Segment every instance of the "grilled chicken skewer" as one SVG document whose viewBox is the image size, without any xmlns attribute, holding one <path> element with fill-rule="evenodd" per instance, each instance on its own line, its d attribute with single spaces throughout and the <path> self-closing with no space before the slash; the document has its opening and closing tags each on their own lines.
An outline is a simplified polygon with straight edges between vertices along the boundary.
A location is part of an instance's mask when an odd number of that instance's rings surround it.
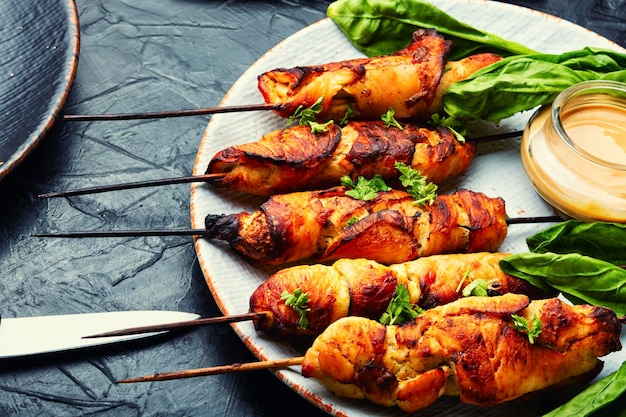
<svg viewBox="0 0 626 417">
<path fill-rule="evenodd" d="M 294 193 L 273 196 L 252 213 L 243 212 L 235 214 L 208 214 L 205 219 L 206 227 L 202 229 L 85 231 L 37 233 L 32 236 L 64 238 L 164 236 L 193 236 L 226 241 L 237 252 L 249 260 L 268 265 L 278 265 L 303 261 L 330 261 L 342 258 L 365 258 L 386 264 L 399 263 L 434 254 L 449 253 L 466 253 L 497 250 L 507 233 L 507 224 L 514 224 L 562 221 L 558 216 L 507 218 L 503 199 L 491 198 L 481 193 L 462 189 L 451 195 L 441 195 L 431 204 L 421 206 L 406 192 L 395 190 L 380 192 L 376 198 L 366 201 L 349 197 L 344 186 L 326 190 Z"/>
<path fill-rule="evenodd" d="M 341 259 L 330 265 L 317 264 L 296 266 L 280 270 L 272 275 L 256 289 L 250 298 L 250 313 L 259 313 L 253 319 L 257 330 L 280 336 L 314 336 L 319 334 L 333 322 L 343 317 L 354 315 L 378 320 L 385 311 L 401 283 L 408 289 L 410 304 L 426 309 L 449 303 L 463 296 L 463 290 L 475 279 L 482 279 L 487 283 L 489 296 L 511 293 L 525 294 L 532 298 L 546 298 L 546 294 L 526 281 L 506 274 L 499 267 L 498 262 L 509 254 L 481 252 L 479 253 L 434 255 L 399 264 L 387 266 L 365 259 Z M 293 308 L 287 305 L 282 297 L 285 292 L 292 294 L 298 289 L 308 297 L 307 327 L 300 326 L 300 314 Z"/>
<path fill-rule="evenodd" d="M 354 315 L 375 319 L 379 319 L 395 295 L 399 285 L 404 285 L 408 291 L 411 305 L 426 309 L 449 303 L 463 296 L 463 290 L 475 279 L 485 280 L 488 296 L 494 296 L 509 293 L 525 294 L 534 299 L 548 297 L 544 292 L 525 281 L 504 273 L 499 266 L 499 261 L 509 255 L 505 253 L 479 252 L 481 253 L 432 255 L 404 263 L 385 266 L 374 261 L 363 259 L 341 259 L 330 265 L 319 264 L 288 267 L 275 272 L 254 291 L 250 298 L 250 308 L 247 314 L 207 318 L 169 324 L 131 328 L 93 335 L 88 337 L 109 337 L 176 329 L 185 329 L 208 325 L 253 320 L 256 329 L 275 336 L 317 336 L 331 323 L 343 317 Z M 283 293 L 293 294 L 297 289 L 307 296 L 307 324 L 304 328 L 300 322 L 300 314 L 292 307 L 286 304 Z"/>
<path fill-rule="evenodd" d="M 374 198 L 366 201 L 350 197 L 343 186 L 325 190 L 294 193 L 273 196 L 255 212 L 224 215 L 209 214 L 205 219 L 206 233 L 205 237 L 227 241 L 234 250 L 249 259 L 270 265 L 275 265 L 307 260 L 328 261 L 343 258 L 365 258 L 386 264 L 399 263 L 434 254 L 488 251 L 495 251 L 504 239 L 507 232 L 505 205 L 501 198 L 491 198 L 481 193 L 462 189 L 452 195 L 439 195 L 432 204 L 418 205 L 408 193 L 396 190 L 381 192 Z"/>
<path fill-rule="evenodd" d="M 621 325 L 614 312 L 605 308 L 586 305 L 571 306 L 555 298 L 529 302 L 525 295 L 508 294 L 498 297 L 470 297 L 426 311 L 413 322 L 402 326 L 385 326 L 366 318 L 348 317 L 331 324 L 306 353 L 302 365 L 302 374 L 319 380 L 337 395 L 353 398 L 364 398 L 385 406 L 396 406 L 409 413 L 428 407 L 443 395 L 459 395 L 461 402 L 483 406 L 491 406 L 516 399 L 533 392 L 583 379 L 590 380 L 599 372 L 602 363 L 598 358 L 621 349 L 620 340 Z M 519 315 L 531 323 L 538 319 L 541 324 L 541 331 L 532 344 L 527 334 L 516 329 L 511 314 Z"/>
<path fill-rule="evenodd" d="M 398 170 L 393 166 L 397 162 L 410 166 L 433 183 L 438 184 L 467 170 L 476 152 L 476 145 L 470 142 L 460 143 L 448 128 L 432 129 L 411 124 L 404 125 L 402 130 L 395 127 L 386 127 L 382 121 L 352 122 L 343 127 L 333 124 L 323 133 L 312 133 L 310 128 L 301 126 L 275 131 L 265 136 L 258 142 L 230 147 L 216 154 L 209 163 L 206 174 L 226 174 L 210 182 L 223 187 L 257 195 L 268 196 L 303 190 L 324 189 L 340 183 L 342 177 L 348 176 L 355 180 L 360 176 L 370 178 L 377 174 L 381 175 L 389 184 L 397 186 Z"/>
<path fill-rule="evenodd" d="M 448 128 L 429 128 L 413 124 L 405 124 L 401 130 L 396 127 L 388 127 L 382 121 L 350 122 L 343 127 L 333 124 L 324 132 L 314 133 L 309 126 L 298 126 L 277 130 L 262 137 L 259 141 L 229 147 L 217 153 L 209 163 L 205 175 L 196 177 L 183 177 L 178 181 L 170 178 L 169 183 L 203 181 L 223 187 L 256 195 L 267 196 L 297 191 L 327 188 L 340 183 L 342 177 L 346 175 L 356 180 L 360 175 L 369 178 L 379 173 L 387 181 L 397 180 L 399 173 L 394 167 L 394 162 L 400 162 L 418 171 L 431 182 L 438 184 L 467 170 L 476 152 L 476 145 L 472 142 L 460 143 Z M 41 197 L 54 197 L 83 194 L 81 190 L 45 194 Z M 136 188 L 132 182 L 125 188 Z M 145 185 L 155 185 L 149 181 Z"/>
<path fill-rule="evenodd" d="M 411 44 L 406 48 L 394 54 L 370 58 L 361 58 L 308 67 L 302 66 L 286 69 L 274 69 L 258 76 L 258 86 L 265 103 L 187 110 L 180 110 L 150 113 L 86 115 L 63 115 L 64 121 L 124 120 L 190 116 L 232 112 L 273 110 L 282 117 L 291 117 L 298 107 L 308 108 L 324 96 L 320 120 L 342 119 L 348 111 L 355 117 L 377 119 L 393 107 L 397 118 L 413 118 L 417 120 L 428 120 L 431 114 L 441 111 L 442 96 L 450 84 L 462 80 L 476 71 L 499 60 L 499 56 L 492 54 L 476 54 L 457 61 L 445 62 L 451 41 L 446 41 L 435 30 L 418 30 L 413 35 Z"/>
<path fill-rule="evenodd" d="M 434 113 L 441 111 L 443 94 L 450 84 L 462 80 L 479 69 L 498 61 L 500 57 L 493 54 L 478 54 L 450 64 L 446 67 L 446 58 L 451 44 L 433 29 L 420 29 L 413 33 L 411 45 L 393 54 L 379 57 L 354 59 L 317 66 L 297 67 L 269 71 L 258 76 L 258 87 L 266 103 L 277 105 L 276 113 L 283 117 L 291 117 L 300 106 L 310 108 L 322 97 L 321 110 L 317 115 L 320 120 L 340 120 L 348 114 L 358 119 L 377 119 L 391 108 L 397 118 L 425 121 Z"/>
<path fill-rule="evenodd" d="M 593 379 L 603 366 L 600 357 L 621 349 L 620 337 L 621 325 L 614 312 L 606 308 L 587 305 L 570 306 L 557 298 L 530 301 L 526 295 L 511 293 L 494 297 L 468 297 L 426 311 L 411 322 L 401 326 L 386 326 L 366 318 L 354 316 L 342 318 L 332 324 L 316 339 L 303 357 L 289 358 L 234 365 L 169 372 L 121 380 L 117 383 L 149 382 L 241 371 L 283 368 L 300 364 L 303 376 L 316 378 L 336 395 L 356 399 L 366 399 L 387 407 L 396 406 L 409 413 L 428 407 L 442 396 L 457 396 L 465 403 L 482 406 L 492 406 L 524 397 L 545 389 Z M 513 314 L 531 323 L 539 321 L 541 331 L 531 339 L 528 331 L 517 326 Z"/>
</svg>

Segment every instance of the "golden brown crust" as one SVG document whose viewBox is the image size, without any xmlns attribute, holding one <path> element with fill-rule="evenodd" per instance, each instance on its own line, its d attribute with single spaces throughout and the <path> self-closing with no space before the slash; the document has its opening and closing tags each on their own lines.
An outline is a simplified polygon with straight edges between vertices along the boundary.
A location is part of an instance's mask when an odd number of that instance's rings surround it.
<svg viewBox="0 0 626 417">
<path fill-rule="evenodd" d="M 445 40 L 434 30 L 420 29 L 413 34 L 412 43 L 406 48 L 394 54 L 379 57 L 355 59 L 315 66 L 297 67 L 286 69 L 280 68 L 261 74 L 258 78 L 258 87 L 266 102 L 281 105 L 276 112 L 283 117 L 290 117 L 299 106 L 310 107 L 323 96 L 322 109 L 318 117 L 323 120 L 341 120 L 349 109 L 355 117 L 365 119 L 377 119 L 392 107 L 398 119 L 409 118 L 429 119 L 427 110 L 433 101 L 443 70 L 445 59 L 451 43 Z"/>
<path fill-rule="evenodd" d="M 442 253 L 495 251 L 506 235 L 507 228 L 504 200 L 468 190 L 460 190 L 454 194 L 438 196 L 433 204 L 416 205 L 413 198 L 403 191 L 393 190 L 379 193 L 376 198 L 366 201 L 355 199 L 347 195 L 343 186 L 326 190 L 285 194 L 272 197 L 255 212 L 229 215 L 208 215 L 205 222 L 207 229 L 206 237 L 225 240 L 238 252 L 252 260 L 275 265 L 310 259 L 328 261 L 343 258 L 365 258 L 388 264 L 405 262 L 419 257 Z"/>
<path fill-rule="evenodd" d="M 321 133 L 312 133 L 310 127 L 297 126 L 272 132 L 264 136 L 257 142 L 229 147 L 217 153 L 208 165 L 207 174 L 222 173 L 226 175 L 211 181 L 216 185 L 252 194 L 266 196 L 304 190 L 323 189 L 341 184 L 342 176 L 348 176 L 355 180 L 360 176 L 371 178 L 378 173 L 390 184 L 397 184 L 399 175 L 394 163 L 403 163 L 417 170 L 431 182 L 438 183 L 466 171 L 475 155 L 475 143 L 460 143 L 447 128 L 429 128 L 413 124 L 405 124 L 402 130 L 395 127 L 386 127 L 382 121 L 363 122 L 351 122 L 341 128 L 334 124 L 328 126 L 328 131 Z"/>
<path fill-rule="evenodd" d="M 509 294 L 498 297 L 469 297 L 426 311 L 411 324 L 386 327 L 365 318 L 351 317 L 338 320 L 319 336 L 306 354 L 302 366 L 303 375 L 317 378 L 339 395 L 345 394 L 353 398 L 366 398 L 386 406 L 397 405 L 407 412 L 414 412 L 431 404 L 424 400 L 424 385 L 419 382 L 425 377 L 432 390 L 427 398 L 434 400 L 441 395 L 459 395 L 462 402 L 485 406 L 500 404 L 552 386 L 559 385 L 598 369 L 599 357 L 620 349 L 620 323 L 615 314 L 606 308 L 586 306 L 569 306 L 557 298 L 530 302 L 525 295 Z M 536 317 L 546 326 L 555 326 L 542 332 L 533 344 L 525 334 L 514 327 L 511 314 L 517 314 L 530 319 Z M 373 385 L 370 376 L 384 375 L 386 384 Z M 448 372 L 445 383 L 437 376 Z M 423 396 L 414 402 L 416 392 Z M 433 375 L 435 369 L 442 370 Z"/>
<path fill-rule="evenodd" d="M 257 288 L 250 298 L 250 311 L 267 313 L 255 322 L 256 329 L 279 335 L 318 335 L 332 322 L 349 315 L 365 317 L 378 320 L 395 294 L 398 285 L 403 284 L 408 290 L 411 304 L 424 308 L 432 308 L 461 298 L 463 289 L 474 279 L 486 280 L 491 296 L 504 294 L 512 289 L 535 298 L 547 296 L 525 281 L 505 274 L 499 267 L 498 262 L 509 254 L 482 252 L 482 253 L 434 255 L 395 265 L 385 266 L 367 259 L 341 259 L 330 265 L 301 265 L 283 269 L 273 274 Z M 305 315 L 309 322 L 305 329 L 299 325 L 300 316 L 293 308 L 287 307 L 281 297 L 283 290 L 292 293 L 297 289 L 308 295 L 310 311 Z"/>
<path fill-rule="evenodd" d="M 429 110 L 432 113 L 437 113 L 443 111 L 443 96 L 446 90 L 454 83 L 465 79 L 479 70 L 500 60 L 501 56 L 491 53 L 481 53 L 466 57 L 458 61 L 447 61 L 440 83 L 437 87 L 436 95 Z"/>
</svg>

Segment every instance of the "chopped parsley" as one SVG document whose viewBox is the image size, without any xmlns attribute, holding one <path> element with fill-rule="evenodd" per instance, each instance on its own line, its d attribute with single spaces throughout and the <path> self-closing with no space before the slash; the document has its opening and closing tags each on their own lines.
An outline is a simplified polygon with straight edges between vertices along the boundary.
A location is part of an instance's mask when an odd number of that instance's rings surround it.
<svg viewBox="0 0 626 417">
<path fill-rule="evenodd" d="M 339 120 L 339 125 L 341 126 L 345 126 L 349 121 L 352 117 L 353 114 L 352 109 L 351 107 L 346 107 L 346 112 L 343 117 Z"/>
<path fill-rule="evenodd" d="M 514 327 L 519 331 L 527 334 L 530 343 L 534 344 L 535 339 L 539 336 L 542 330 L 542 323 L 534 313 L 530 322 L 525 318 L 518 315 L 512 314 L 511 316 L 513 320 Z"/>
<path fill-rule="evenodd" d="M 466 129 L 463 123 L 457 119 L 453 117 L 441 117 L 441 115 L 434 113 L 431 117 L 429 124 L 436 127 L 440 126 L 448 128 L 459 142 L 464 143 L 465 141 Z"/>
<path fill-rule="evenodd" d="M 298 123 L 302 126 L 306 126 L 311 124 L 310 123 L 316 121 L 316 116 L 321 112 L 322 108 L 322 102 L 324 97 L 322 96 L 310 107 L 305 109 L 303 105 L 299 106 L 292 115 L 288 118 L 287 122 L 287 126 L 290 126 L 296 119 L 300 119 Z"/>
<path fill-rule="evenodd" d="M 472 274 L 471 267 L 468 268 L 463 275 L 456 289 L 456 293 L 462 292 L 463 297 L 476 296 L 488 296 L 488 290 L 489 286 L 488 282 L 483 278 L 477 279 L 472 278 Z M 462 289 L 464 282 L 468 282 L 468 284 Z"/>
<path fill-rule="evenodd" d="M 325 123 L 320 123 L 313 121 L 309 121 L 309 125 L 312 133 L 323 133 L 328 131 L 328 126 L 334 123 L 333 120 L 331 120 Z"/>
<path fill-rule="evenodd" d="M 465 123 L 451 116 L 446 117 L 442 117 L 440 114 L 434 113 L 428 123 L 432 126 L 437 127 L 439 126 L 448 128 L 455 136 L 459 142 L 465 142 L 465 137 L 466 133 L 467 133 Z"/>
<path fill-rule="evenodd" d="M 352 216 L 348 221 L 346 225 L 349 227 L 350 226 L 354 225 L 358 220 L 358 218 L 354 216 Z"/>
<path fill-rule="evenodd" d="M 395 167 L 401 174 L 399 178 L 402 184 L 406 189 L 408 194 L 409 194 L 416 200 L 414 204 L 431 204 L 437 196 L 437 192 L 438 186 L 431 182 L 427 182 L 425 177 L 420 172 L 401 162 L 396 162 Z"/>
<path fill-rule="evenodd" d="M 308 319 L 306 316 L 310 309 L 308 304 L 310 300 L 307 294 L 302 292 L 301 288 L 296 288 L 292 294 L 285 290 L 281 294 L 281 300 L 284 300 L 286 305 L 293 308 L 293 310 L 299 314 L 300 318 L 298 324 L 301 328 L 305 329 L 308 325 Z"/>
<path fill-rule="evenodd" d="M 385 112 L 381 117 L 382 121 L 383 121 L 388 129 L 391 126 L 397 127 L 398 129 L 403 130 L 403 128 L 400 124 L 395 118 L 395 111 L 390 107 L 386 114 Z"/>
<path fill-rule="evenodd" d="M 361 176 L 357 178 L 356 184 L 349 176 L 343 176 L 341 179 L 341 184 L 345 187 L 351 190 L 346 191 L 346 195 L 356 199 L 367 201 L 376 198 L 379 192 L 384 191 L 388 191 L 391 189 L 385 182 L 380 174 L 376 174 L 372 179 L 367 179 Z"/>
<path fill-rule="evenodd" d="M 386 325 L 399 325 L 413 320 L 424 312 L 420 307 L 411 305 L 410 300 L 410 295 L 407 288 L 402 284 L 398 284 L 395 295 L 391 300 L 386 310 L 382 315 L 379 320 L 380 323 Z"/>
</svg>

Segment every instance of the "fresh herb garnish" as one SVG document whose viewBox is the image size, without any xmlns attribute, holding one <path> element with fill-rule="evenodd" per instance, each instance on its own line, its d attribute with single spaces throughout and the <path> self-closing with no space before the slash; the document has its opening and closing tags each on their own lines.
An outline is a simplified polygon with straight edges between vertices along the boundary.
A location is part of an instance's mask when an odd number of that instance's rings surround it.
<svg viewBox="0 0 626 417">
<path fill-rule="evenodd" d="M 334 123 L 333 120 L 331 120 L 325 123 L 320 123 L 313 121 L 309 121 L 309 125 L 312 133 L 323 133 L 328 131 L 328 126 Z"/>
<path fill-rule="evenodd" d="M 353 114 L 352 109 L 351 107 L 347 107 L 344 115 L 339 121 L 339 125 L 341 126 L 345 126 L 349 121 L 352 117 Z"/>
<path fill-rule="evenodd" d="M 352 216 L 348 221 L 346 224 L 348 227 L 354 225 L 358 220 L 358 218 L 354 216 Z"/>
<path fill-rule="evenodd" d="M 343 176 L 341 179 L 341 184 L 347 188 L 352 188 L 346 192 L 346 195 L 356 199 L 367 201 L 376 198 L 379 192 L 384 191 L 388 191 L 391 189 L 389 188 L 380 174 L 376 174 L 372 179 L 367 179 L 361 176 L 357 178 L 356 184 L 349 176 Z"/>
<path fill-rule="evenodd" d="M 388 129 L 391 126 L 397 127 L 398 129 L 403 130 L 403 128 L 400 124 L 395 118 L 395 113 L 394 109 L 390 107 L 386 114 L 381 115 L 381 119 L 385 124 Z"/>
<path fill-rule="evenodd" d="M 555 224 L 546 228 L 540 232 L 526 238 L 526 242 L 530 252 L 541 253 L 551 252 L 561 254 L 576 253 L 608 262 L 618 266 L 626 265 L 626 224 L 621 223 L 598 221 L 585 221 L 572 219 Z"/>
<path fill-rule="evenodd" d="M 527 334 L 530 343 L 534 344 L 535 340 L 540 334 L 542 329 L 542 325 L 541 321 L 537 318 L 535 313 L 530 321 L 523 317 L 518 315 L 512 314 L 511 317 L 512 317 L 514 326 L 517 330 Z"/>
<path fill-rule="evenodd" d="M 623 362 L 621 366 L 614 372 L 590 385 L 576 396 L 566 403 L 543 416 L 544 417 L 566 417 L 575 416 L 579 417 L 596 416 L 623 416 L 624 408 L 623 406 L 626 393 L 626 362 Z"/>
<path fill-rule="evenodd" d="M 402 284 L 398 284 L 395 295 L 391 300 L 386 310 L 382 315 L 379 320 L 380 323 L 386 325 L 399 325 L 413 320 L 424 312 L 422 308 L 410 304 L 410 295 L 407 288 Z"/>
<path fill-rule="evenodd" d="M 559 254 L 550 252 L 542 253 L 525 252 L 511 255 L 499 261 L 499 265 L 503 272 L 525 280 L 552 296 L 556 296 L 560 293 L 575 305 L 585 303 L 609 308 L 619 315 L 626 315 L 626 270 L 609 262 L 576 253 Z"/>
<path fill-rule="evenodd" d="M 302 105 L 298 106 L 294 113 L 288 118 L 287 122 L 287 126 L 289 126 L 297 119 L 299 119 L 299 125 L 304 126 L 310 125 L 310 123 L 316 121 L 316 116 L 321 112 L 322 108 L 322 102 L 324 97 L 322 95 L 310 108 L 306 108 Z"/>
<path fill-rule="evenodd" d="M 461 143 L 465 143 L 466 128 L 463 122 L 451 116 L 447 117 L 443 117 L 438 113 L 432 113 L 430 121 L 427 123 L 435 127 L 440 126 L 445 127 L 450 130 L 457 140 L 457 141 Z"/>
<path fill-rule="evenodd" d="M 302 292 L 301 288 L 296 288 L 292 294 L 285 290 L 281 294 L 281 300 L 284 300 L 286 305 L 293 308 L 300 316 L 298 324 L 301 328 L 305 329 L 308 325 L 308 319 L 306 316 L 310 309 L 308 304 L 310 300 L 307 294 Z"/>
<path fill-rule="evenodd" d="M 401 174 L 399 178 L 402 184 L 406 189 L 408 194 L 412 196 L 415 200 L 415 204 L 431 204 L 437 196 L 437 192 L 438 186 L 431 182 L 427 182 L 425 177 L 420 172 L 405 164 L 400 162 L 396 162 L 395 167 Z"/>
<path fill-rule="evenodd" d="M 488 291 L 489 285 L 486 280 L 481 278 L 477 279 L 472 278 L 471 273 L 471 267 L 468 268 L 463 275 L 456 289 L 457 293 L 461 292 L 464 297 L 475 296 L 488 296 Z M 466 281 L 468 283 L 464 288 L 463 285 Z"/>
<path fill-rule="evenodd" d="M 488 289 L 489 287 L 488 282 L 484 279 L 480 278 L 472 280 L 462 291 L 462 294 L 464 297 L 475 296 L 485 297 L 488 296 Z"/>
<path fill-rule="evenodd" d="M 392 53 L 405 47 L 413 32 L 418 28 L 433 28 L 453 42 L 447 60 L 457 60 L 480 51 L 488 51 L 503 55 L 533 53 L 532 49 L 490 33 L 482 31 L 456 19 L 428 1 L 416 0 L 408 0 L 391 2 L 383 0 L 364 0 L 360 1 L 340 0 L 330 4 L 326 13 L 341 29 L 355 46 L 369 56 L 377 56 Z"/>
</svg>

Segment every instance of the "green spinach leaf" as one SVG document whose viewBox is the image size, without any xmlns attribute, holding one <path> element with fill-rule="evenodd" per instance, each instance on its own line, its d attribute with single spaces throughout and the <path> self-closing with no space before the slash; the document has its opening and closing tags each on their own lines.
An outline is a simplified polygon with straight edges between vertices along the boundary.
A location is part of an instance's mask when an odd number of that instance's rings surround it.
<svg viewBox="0 0 626 417">
<path fill-rule="evenodd" d="M 572 416 L 583 417 L 599 415 L 598 411 L 603 410 L 610 403 L 618 404 L 618 400 L 626 394 L 626 361 L 618 370 L 592 384 L 568 402 L 546 414 L 542 417 L 568 417 Z M 622 401 L 620 406 L 615 408 L 617 413 L 605 414 L 616 417 L 624 415 L 623 405 L 625 401 Z"/>
<path fill-rule="evenodd" d="M 338 25 L 355 47 L 369 56 L 385 55 L 402 49 L 409 44 L 412 33 L 418 28 L 433 28 L 453 42 L 448 59 L 456 60 L 477 52 L 493 52 L 505 56 L 513 54 L 528 54 L 537 52 L 520 44 L 506 40 L 496 35 L 477 29 L 458 20 L 444 12 L 429 2 L 417 0 L 339 0 L 330 4 L 326 14 Z"/>
<path fill-rule="evenodd" d="M 607 307 L 613 310 L 619 315 L 626 315 L 626 270 L 608 262 L 579 254 L 529 253 L 518 253 L 500 260 L 500 267 L 505 273 L 525 280 L 550 294 L 556 295 L 559 291 L 573 303 L 578 304 L 585 303 Z"/>
<path fill-rule="evenodd" d="M 626 224 L 597 221 L 593 222 L 586 222 L 578 220 L 569 220 L 547 228 L 540 232 L 525 239 L 531 252 L 540 253 L 550 252 L 557 253 L 577 253 L 610 262 L 619 266 L 626 266 Z"/>
<path fill-rule="evenodd" d="M 579 82 L 598 79 L 611 80 L 626 80 L 626 54 L 613 51 L 594 48 L 585 48 L 580 50 L 557 54 L 538 54 L 511 56 L 503 59 L 478 71 L 467 78 L 451 85 L 444 94 L 444 112 L 457 119 L 484 120 L 497 122 L 519 112 L 532 109 L 540 105 L 552 102 L 561 91 Z"/>
</svg>

